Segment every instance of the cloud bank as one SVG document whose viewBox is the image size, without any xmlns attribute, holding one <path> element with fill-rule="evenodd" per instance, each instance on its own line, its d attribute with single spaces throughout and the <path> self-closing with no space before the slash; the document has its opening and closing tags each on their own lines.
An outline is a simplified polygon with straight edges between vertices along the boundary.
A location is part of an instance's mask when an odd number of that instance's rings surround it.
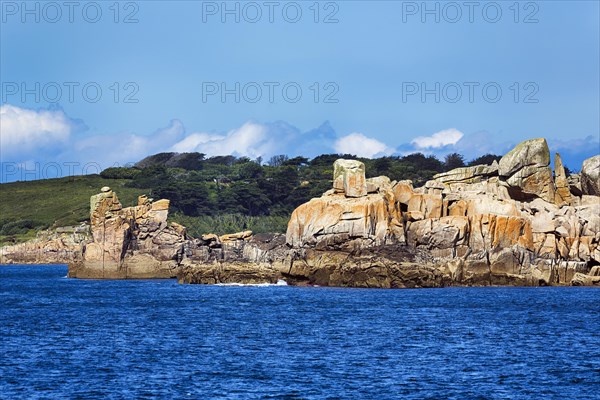
<svg viewBox="0 0 600 400">
<path fill-rule="evenodd" d="M 24 155 L 36 149 L 41 149 L 67 143 L 76 124 L 66 116 L 63 111 L 59 109 L 37 110 L 23 109 L 9 104 L 5 104 L 0 107 L 0 125 L 1 129 L 0 142 L 0 152 L 2 159 L 16 155 Z"/>
<path fill-rule="evenodd" d="M 443 158 L 450 153 L 457 152 L 464 155 L 467 161 L 487 153 L 504 154 L 517 143 L 504 140 L 502 134 L 493 135 L 485 131 L 466 134 L 455 128 L 444 129 L 426 136 L 420 136 L 398 143 L 387 143 L 369 134 L 356 132 L 338 135 L 328 121 L 306 132 L 284 121 L 268 122 L 249 121 L 226 132 L 204 131 L 188 131 L 181 120 L 173 119 L 166 126 L 149 133 L 123 132 L 90 135 L 84 132 L 87 128 L 82 121 L 68 117 L 61 109 L 31 110 L 5 104 L 0 107 L 1 126 L 0 143 L 0 158 L 3 164 L 1 181 L 6 182 L 4 164 L 12 163 L 11 170 L 46 162 L 93 164 L 98 166 L 91 173 L 98 172 L 104 168 L 134 163 L 149 155 L 164 152 L 201 152 L 208 156 L 231 155 L 267 159 L 273 155 L 304 156 L 311 158 L 326 153 L 350 154 L 368 158 L 390 155 L 401 156 L 418 152 Z M 598 153 L 600 148 L 600 139 L 592 135 L 582 139 L 564 140 L 548 140 L 551 151 L 560 151 L 565 164 L 574 170 L 579 170 L 582 160 Z M 9 179 L 16 180 L 17 173 Z"/>
<path fill-rule="evenodd" d="M 336 153 L 345 154 L 352 154 L 361 157 L 371 158 L 379 156 L 386 156 L 395 153 L 395 149 L 389 147 L 384 143 L 376 139 L 367 137 L 361 133 L 352 133 L 343 137 L 342 137 L 335 141 L 334 146 Z"/>
<path fill-rule="evenodd" d="M 201 152 L 209 156 L 226 155 L 246 156 L 252 158 L 256 158 L 260 156 L 272 155 L 277 151 L 278 145 L 278 139 L 276 134 L 270 126 L 263 124 L 252 122 L 248 122 L 240 127 L 229 131 L 225 134 L 219 134 L 200 132 L 190 134 L 183 139 L 172 146 L 171 150 L 177 152 Z"/>
</svg>

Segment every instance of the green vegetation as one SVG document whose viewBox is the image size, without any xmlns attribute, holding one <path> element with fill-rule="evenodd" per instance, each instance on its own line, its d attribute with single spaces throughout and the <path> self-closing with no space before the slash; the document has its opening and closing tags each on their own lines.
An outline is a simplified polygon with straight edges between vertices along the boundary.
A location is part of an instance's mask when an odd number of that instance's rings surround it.
<svg viewBox="0 0 600 400">
<path fill-rule="evenodd" d="M 331 188 L 334 162 L 337 158 L 358 159 L 366 164 L 367 177 L 385 175 L 394 180 L 411 179 L 417 187 L 437 173 L 461 166 L 477 163 L 489 163 L 500 157 L 489 154 L 467 163 L 461 154 L 451 154 L 441 161 L 434 157 L 417 153 L 401 157 L 384 157 L 376 159 L 365 159 L 347 155 L 332 154 L 322 155 L 310 160 L 303 157 L 288 158 L 284 155 L 275 156 L 263 164 L 262 159 L 252 160 L 245 157 L 223 156 L 207 158 L 201 153 L 161 153 L 146 158 L 132 167 L 109 168 L 96 175 L 13 183 L 0 185 L 0 242 L 13 242 L 30 238 L 40 229 L 78 224 L 89 219 L 89 198 L 105 185 L 115 190 L 124 206 L 136 205 L 137 195 L 146 194 L 155 199 L 164 198 L 171 200 L 171 219 L 186 226 L 191 235 L 196 236 L 210 232 L 219 234 L 249 229 L 255 232 L 284 232 L 291 212 L 299 205 Z"/>
<path fill-rule="evenodd" d="M 89 219 L 89 199 L 91 195 L 98 193 L 102 186 L 111 186 L 118 194 L 120 200 L 126 206 L 137 204 L 137 196 L 148 191 L 140 188 L 130 188 L 123 186 L 128 180 L 108 180 L 96 175 L 88 175 L 76 177 L 9 183 L 0 185 L 0 242 L 11 242 L 27 240 L 35 236 L 35 232 L 42 229 L 64 226 L 76 225 Z"/>
<path fill-rule="evenodd" d="M 285 232 L 287 228 L 288 216 L 250 216 L 238 214 L 225 214 L 213 216 L 208 215 L 196 217 L 186 216 L 180 213 L 176 213 L 169 216 L 169 219 L 187 227 L 188 234 L 194 237 L 199 237 L 203 234 L 210 232 L 219 235 L 247 230 L 251 230 L 255 233 Z"/>
</svg>

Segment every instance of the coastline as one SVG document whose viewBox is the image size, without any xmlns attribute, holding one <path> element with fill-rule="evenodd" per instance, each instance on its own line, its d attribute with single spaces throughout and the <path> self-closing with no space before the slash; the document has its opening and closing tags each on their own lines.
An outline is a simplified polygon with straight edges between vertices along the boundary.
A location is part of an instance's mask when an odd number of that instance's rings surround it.
<svg viewBox="0 0 600 400">
<path fill-rule="evenodd" d="M 124 208 L 113 190 L 107 186 L 90 199 L 90 224 L 72 232 L 45 232 L 32 241 L 1 248 L 2 260 L 14 263 L 67 263 L 70 278 L 115 279 L 177 279 L 179 283 L 214 284 L 247 284 L 274 283 L 284 279 L 289 285 L 308 285 L 375 288 L 410 288 L 462 286 L 600 286 L 600 154 L 585 161 L 580 174 L 567 176 L 559 155 L 555 155 L 555 170 L 551 170 L 549 149 L 545 139 L 532 139 L 518 145 L 496 163 L 460 168 L 436 175 L 422 187 L 414 188 L 411 181 L 394 181 L 384 176 L 367 178 L 364 163 L 340 159 L 335 162 L 331 189 L 296 208 L 290 217 L 286 234 L 254 234 L 250 231 L 221 235 L 207 234 L 191 238 L 184 226 L 168 220 L 170 201 L 165 199 L 155 201 L 140 195 L 136 206 Z"/>
</svg>

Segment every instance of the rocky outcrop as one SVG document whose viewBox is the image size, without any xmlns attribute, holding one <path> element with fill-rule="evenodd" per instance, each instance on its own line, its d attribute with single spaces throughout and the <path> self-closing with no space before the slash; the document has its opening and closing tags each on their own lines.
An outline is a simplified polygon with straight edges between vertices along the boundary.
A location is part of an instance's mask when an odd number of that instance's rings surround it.
<svg viewBox="0 0 600 400">
<path fill-rule="evenodd" d="M 90 200 L 90 235 L 69 247 L 69 276 L 87 278 L 167 278 L 177 276 L 180 283 L 275 283 L 283 278 L 288 284 L 385 288 L 502 285 L 530 286 L 547 285 L 600 285 L 600 196 L 594 195 L 595 161 L 587 161 L 577 182 L 573 175 L 567 177 L 559 155 L 555 159 L 555 173 L 550 170 L 546 140 L 536 139 L 518 145 L 497 163 L 456 169 L 436 176 L 422 187 L 415 188 L 410 180 L 393 181 L 386 177 L 366 178 L 364 164 L 350 160 L 339 160 L 334 164 L 333 187 L 321 196 L 301 205 L 293 212 L 285 235 L 254 235 L 249 231 L 225 235 L 206 234 L 198 238 L 189 238 L 184 227 L 167 220 L 169 200 L 153 201 L 142 195 L 135 207 L 123 208 L 115 193 L 106 186 Z M 36 249 L 42 245 L 26 244 Z M 28 253 L 27 246 L 20 253 Z"/>
<path fill-rule="evenodd" d="M 471 184 L 485 181 L 491 177 L 498 175 L 499 168 L 498 164 L 495 160 L 492 165 L 480 165 L 453 169 L 453 170 L 435 175 L 433 179 L 446 185 L 461 184 Z"/>
<path fill-rule="evenodd" d="M 167 223 L 169 200 L 161 200 L 153 202 L 145 196 L 139 196 L 138 206 L 123 208 L 116 195 L 109 187 L 103 187 L 100 194 L 91 197 L 90 225 L 92 240 L 83 246 L 81 260 L 77 260 L 69 265 L 69 276 L 80 278 L 168 278 L 176 276 L 178 266 L 184 255 L 184 245 L 187 241 L 184 227 L 175 223 Z"/>
<path fill-rule="evenodd" d="M 533 139 L 521 143 L 499 160 L 499 167 L 498 172 L 500 176 L 506 184 L 513 199 L 520 200 L 529 200 L 536 197 L 542 198 L 548 202 L 554 202 L 555 198 L 552 171 L 550 167 L 550 155 L 547 143 L 545 139 Z"/>
<path fill-rule="evenodd" d="M 585 160 L 583 163 L 580 176 L 581 188 L 583 194 L 586 195 L 600 196 L 600 155 L 597 155 Z"/>
<path fill-rule="evenodd" d="M 576 273 L 570 283 L 574 286 L 600 286 L 600 266 L 594 266 L 589 273 L 590 274 Z"/>
<path fill-rule="evenodd" d="M 361 197 L 367 195 L 367 183 L 365 177 L 365 168 L 364 163 L 354 160 L 348 160 L 340 159 L 334 162 L 333 188 L 336 193 L 343 193 L 347 197 Z"/>
<path fill-rule="evenodd" d="M 358 197 L 367 181 L 364 176 L 364 170 L 357 168 L 352 173 L 352 179 L 346 181 L 344 187 L 351 197 L 334 189 L 326 193 L 322 197 L 314 199 L 300 206 L 293 212 L 289 222 L 286 237 L 289 244 L 295 247 L 300 247 L 306 245 L 321 249 L 326 248 L 349 249 L 404 242 L 404 231 L 399 206 L 394 200 L 391 182 L 386 178 L 382 177 L 368 181 L 371 191 L 369 195 L 365 189 L 364 194 Z M 342 164 L 347 160 L 338 160 L 337 164 Z"/>
<path fill-rule="evenodd" d="M 558 206 L 563 206 L 572 204 L 572 197 L 571 192 L 570 185 L 567 178 L 566 172 L 561 159 L 560 155 L 557 153 L 555 153 L 554 168 L 555 172 L 554 177 L 556 191 L 555 192 L 556 195 L 555 202 Z"/>
<path fill-rule="evenodd" d="M 75 262 L 82 259 L 82 247 L 84 243 L 90 239 L 89 226 L 85 225 L 59 228 L 52 230 L 42 231 L 38 233 L 35 239 L 25 242 L 0 248 L 0 264 L 63 264 Z"/>
<path fill-rule="evenodd" d="M 569 284 L 579 274 L 586 275 L 595 264 L 600 264 L 600 198 L 588 196 L 573 199 L 560 157 L 556 158 L 556 185 L 549 166 L 549 152 L 545 139 L 535 139 L 519 145 L 500 160 L 498 165 L 461 168 L 437 175 L 422 188 L 414 189 L 410 181 L 391 182 L 378 178 L 378 182 L 389 182 L 361 197 L 348 197 L 338 191 L 331 191 L 297 208 L 288 225 L 287 244 L 303 251 L 302 262 L 306 265 L 328 265 L 318 269 L 321 275 L 328 271 L 337 277 L 339 265 L 365 265 L 364 251 L 373 253 L 369 256 L 378 267 L 411 263 L 410 257 L 401 260 L 384 258 L 372 252 L 376 248 L 405 249 L 403 253 L 417 255 L 440 274 L 440 279 L 426 280 L 432 285 L 540 285 Z M 392 282 L 390 269 L 377 269 L 377 275 L 386 282 Z M 336 261 L 322 264 L 323 257 Z M 419 269 L 421 262 L 411 268 Z M 381 287 L 389 287 L 387 283 L 381 283 Z M 372 266 L 358 269 L 371 270 Z"/>
<path fill-rule="evenodd" d="M 581 186 L 580 177 L 580 175 L 571 173 L 568 177 L 567 175 L 567 180 L 571 194 L 575 197 L 581 197 L 583 194 Z"/>
</svg>

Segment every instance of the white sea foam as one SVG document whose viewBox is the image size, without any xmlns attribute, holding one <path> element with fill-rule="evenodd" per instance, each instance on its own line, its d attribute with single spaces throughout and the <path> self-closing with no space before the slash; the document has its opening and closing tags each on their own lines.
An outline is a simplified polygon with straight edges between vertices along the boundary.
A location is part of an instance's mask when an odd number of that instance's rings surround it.
<svg viewBox="0 0 600 400">
<path fill-rule="evenodd" d="M 266 283 L 251 284 L 233 283 L 219 283 L 215 285 L 217 286 L 240 287 L 267 287 L 282 286 L 286 286 L 288 285 L 286 281 L 279 279 L 276 284 Z"/>
</svg>

